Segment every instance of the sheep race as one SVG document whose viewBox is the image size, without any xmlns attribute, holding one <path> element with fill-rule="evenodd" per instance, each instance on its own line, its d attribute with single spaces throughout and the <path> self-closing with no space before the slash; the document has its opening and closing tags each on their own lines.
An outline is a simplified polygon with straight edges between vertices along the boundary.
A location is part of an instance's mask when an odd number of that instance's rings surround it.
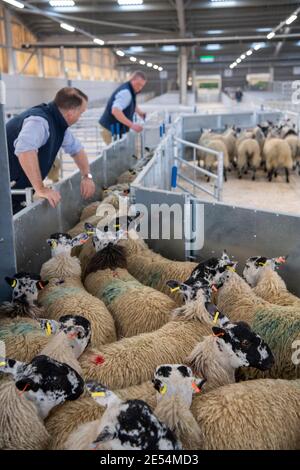
<svg viewBox="0 0 300 470">
<path fill-rule="evenodd" d="M 56 145 L 42 145 L 43 157 L 56 149 L 56 158 L 47 172 L 40 168 L 44 192 L 19 186 L 19 163 L 10 169 L 16 176 L 10 185 L 5 218 L 0 204 L 0 450 L 47 451 L 43 455 L 72 455 L 72 451 L 97 451 L 98 464 L 106 456 L 140 453 L 174 455 L 190 454 L 206 456 L 208 451 L 266 451 L 300 451 L 300 211 L 297 203 L 300 193 L 300 114 L 261 104 L 237 106 L 227 92 L 213 105 L 199 100 L 202 80 L 197 85 L 188 98 L 195 105 L 161 104 L 159 110 L 139 114 L 136 102 L 136 118 L 128 128 L 114 119 L 109 129 L 104 126 L 93 108 L 85 109 L 87 100 L 79 89 L 67 86 L 61 92 L 81 101 L 87 117 L 83 126 L 74 121 L 76 131 L 71 139 L 53 103 L 37 106 L 33 115 L 22 117 L 38 122 L 50 113 L 49 132 L 56 126 Z M 88 159 L 83 148 L 66 160 L 64 153 L 58 154 L 58 141 L 62 138 L 62 150 L 79 147 L 80 137 L 88 147 L 97 135 L 95 155 Z M 127 88 L 121 88 L 121 102 L 132 91 L 130 78 Z M 17 135 L 8 150 L 19 145 Z"/>
</svg>

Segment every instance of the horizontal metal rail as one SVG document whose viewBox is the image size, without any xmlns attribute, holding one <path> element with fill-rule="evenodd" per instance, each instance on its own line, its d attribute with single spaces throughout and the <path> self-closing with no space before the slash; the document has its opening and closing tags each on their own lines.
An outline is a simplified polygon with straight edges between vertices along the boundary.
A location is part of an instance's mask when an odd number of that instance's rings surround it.
<svg viewBox="0 0 300 470">
<path fill-rule="evenodd" d="M 176 157 L 175 155 L 174 159 L 179 161 L 190 167 L 194 170 L 199 172 L 200 173 L 213 178 L 217 179 L 218 176 L 215 174 L 203 168 L 198 167 L 181 158 L 182 157 Z"/>
<path fill-rule="evenodd" d="M 204 152 L 210 153 L 218 157 L 220 153 L 212 149 L 210 149 L 206 147 L 204 147 L 198 144 L 195 144 L 189 141 L 176 137 L 174 137 L 174 140 L 179 143 L 182 143 L 183 145 L 191 147 L 196 149 L 206 151 Z"/>
<path fill-rule="evenodd" d="M 194 186 L 201 190 L 202 190 L 208 194 L 214 197 L 215 195 L 216 194 L 212 191 L 210 191 L 198 183 L 185 176 L 181 174 L 179 174 L 180 178 L 181 178 L 189 183 Z M 178 183 L 177 186 L 179 187 Z"/>
</svg>

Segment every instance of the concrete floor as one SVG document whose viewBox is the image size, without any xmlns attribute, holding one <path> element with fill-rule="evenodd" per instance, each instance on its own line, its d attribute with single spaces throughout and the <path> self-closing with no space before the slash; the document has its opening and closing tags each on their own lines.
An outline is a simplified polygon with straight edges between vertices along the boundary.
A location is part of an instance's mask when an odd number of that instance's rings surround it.
<svg viewBox="0 0 300 470">
<path fill-rule="evenodd" d="M 256 181 L 252 181 L 252 173 L 248 173 L 248 175 L 244 175 L 242 180 L 239 180 L 235 170 L 228 174 L 228 181 L 224 182 L 223 191 L 223 202 L 231 205 L 249 208 L 256 208 L 262 210 L 277 211 L 282 213 L 286 213 L 300 215 L 300 176 L 295 172 L 291 173 L 289 185 L 285 180 L 284 170 L 281 170 L 277 178 L 270 183 L 266 179 L 265 173 L 262 170 L 257 173 Z M 213 201 L 212 197 L 195 187 L 195 195 L 201 199 L 209 201 Z M 198 176 L 196 181 L 207 189 L 213 190 L 213 184 L 206 182 L 203 178 Z M 183 170 L 183 174 L 193 179 L 193 170 L 186 167 Z M 178 182 L 190 191 L 193 189 L 191 185 L 182 180 Z"/>
</svg>

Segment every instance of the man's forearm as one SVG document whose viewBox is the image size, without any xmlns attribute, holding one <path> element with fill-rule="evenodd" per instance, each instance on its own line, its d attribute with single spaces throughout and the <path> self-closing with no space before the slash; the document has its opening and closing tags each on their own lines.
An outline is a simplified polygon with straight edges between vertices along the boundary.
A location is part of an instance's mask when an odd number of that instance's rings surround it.
<svg viewBox="0 0 300 470">
<path fill-rule="evenodd" d="M 38 191 L 44 188 L 43 182 L 40 170 L 38 158 L 36 151 L 29 151 L 18 154 L 20 164 L 35 191 Z"/>
<path fill-rule="evenodd" d="M 119 108 L 113 108 L 112 110 L 112 114 L 116 119 L 127 127 L 131 128 L 132 124 L 133 124 L 131 120 L 129 120 Z"/>
<path fill-rule="evenodd" d="M 90 167 L 88 159 L 84 149 L 83 149 L 75 155 L 72 156 L 82 175 L 87 175 L 90 171 Z"/>
</svg>

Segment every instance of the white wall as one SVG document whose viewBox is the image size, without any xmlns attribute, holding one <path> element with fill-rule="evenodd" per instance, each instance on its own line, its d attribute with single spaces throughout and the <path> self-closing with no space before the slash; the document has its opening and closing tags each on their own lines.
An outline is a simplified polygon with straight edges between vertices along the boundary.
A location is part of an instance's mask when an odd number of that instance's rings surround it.
<svg viewBox="0 0 300 470">
<path fill-rule="evenodd" d="M 21 75 L 15 75 L 3 74 L 2 77 L 6 86 L 6 111 L 19 111 L 38 104 L 51 101 L 59 89 L 67 85 L 67 80 L 59 78 L 44 78 Z M 99 105 L 103 105 L 113 91 L 118 86 L 118 82 L 100 81 L 76 80 L 72 80 L 72 86 L 79 88 L 89 96 L 89 100 L 91 104 Z"/>
</svg>

